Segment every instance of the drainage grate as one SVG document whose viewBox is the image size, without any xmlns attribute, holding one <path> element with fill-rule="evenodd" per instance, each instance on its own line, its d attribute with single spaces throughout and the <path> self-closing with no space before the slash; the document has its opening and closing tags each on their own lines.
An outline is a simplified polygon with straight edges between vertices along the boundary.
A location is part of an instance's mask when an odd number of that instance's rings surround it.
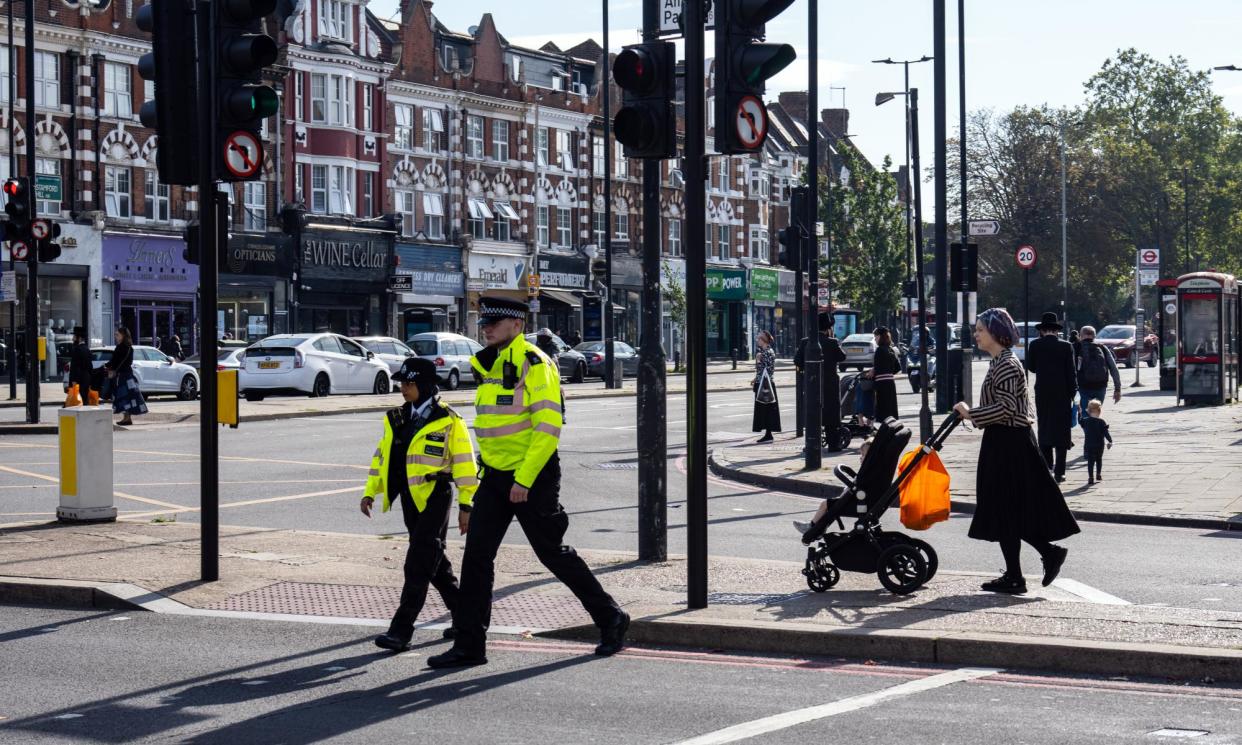
<svg viewBox="0 0 1242 745">
<path fill-rule="evenodd" d="M 709 593 L 708 603 L 712 605 L 738 606 L 753 605 L 767 606 L 785 603 L 810 594 L 804 591 L 794 593 L 780 594 L 734 593 Z"/>
<path fill-rule="evenodd" d="M 378 619 L 390 619 L 399 602 L 401 588 L 357 585 L 281 582 L 236 595 L 208 606 L 212 610 Z M 575 598 L 531 592 L 499 597 L 493 601 L 491 623 L 495 627 L 505 626 L 538 629 L 548 629 L 590 623 L 590 617 Z M 432 588 L 418 622 L 447 622 L 450 618 L 437 592 Z"/>
<path fill-rule="evenodd" d="M 636 470 L 639 468 L 637 461 L 608 461 L 592 464 L 583 464 L 588 468 L 598 470 Z"/>
</svg>

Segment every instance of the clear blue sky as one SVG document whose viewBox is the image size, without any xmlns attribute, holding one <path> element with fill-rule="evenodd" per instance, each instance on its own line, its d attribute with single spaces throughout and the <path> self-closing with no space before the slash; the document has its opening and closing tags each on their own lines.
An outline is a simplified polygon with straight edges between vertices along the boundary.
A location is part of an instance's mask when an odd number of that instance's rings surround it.
<svg viewBox="0 0 1242 745">
<path fill-rule="evenodd" d="M 1185 56 L 1194 69 L 1233 63 L 1242 66 L 1242 1 L 1236 0 L 1038 0 L 966 0 L 967 106 L 1003 110 L 1019 105 L 1073 106 L 1083 101 L 1083 84 L 1116 49 L 1132 46 L 1163 60 L 1173 55 Z M 902 114 L 897 100 L 877 109 L 873 104 L 876 92 L 902 89 L 901 67 L 870 64 L 876 58 L 914 58 L 932 54 L 932 0 L 859 0 L 819 3 L 819 97 L 821 107 L 841 106 L 843 93 L 831 86 L 845 86 L 844 102 L 851 111 L 851 133 L 859 147 L 877 164 L 888 154 L 897 162 L 904 158 Z M 599 3 L 558 0 L 439 0 L 433 12 L 449 27 L 463 32 L 491 11 L 502 34 L 515 43 L 537 47 L 550 40 L 565 48 L 589 37 L 602 40 L 602 16 Z M 806 0 L 798 0 L 768 27 L 768 39 L 796 46 L 800 59 L 769 83 L 768 93 L 806 89 Z M 922 160 L 930 167 L 933 155 L 932 62 L 911 66 L 911 85 L 920 88 Z M 612 0 L 610 6 L 611 44 L 615 50 L 637 40 L 642 14 L 639 0 Z M 950 134 L 957 133 L 957 1 L 949 0 L 948 81 Z M 1242 73 L 1215 73 L 1215 86 L 1231 111 L 1242 112 Z M 370 9 L 382 18 L 395 14 L 397 0 L 371 0 Z M 933 199 L 927 183 L 923 193 L 929 209 Z"/>
</svg>

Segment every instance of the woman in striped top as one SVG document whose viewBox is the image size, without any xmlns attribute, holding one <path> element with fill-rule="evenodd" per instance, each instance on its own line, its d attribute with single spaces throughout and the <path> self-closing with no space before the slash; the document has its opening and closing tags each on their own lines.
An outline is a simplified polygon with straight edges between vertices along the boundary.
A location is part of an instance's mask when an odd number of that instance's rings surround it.
<svg viewBox="0 0 1242 745">
<path fill-rule="evenodd" d="M 976 480 L 976 509 L 969 532 L 971 538 L 999 542 L 1007 565 L 1003 575 L 982 585 L 983 590 L 1016 594 L 1027 592 L 1019 558 L 1022 540 L 1038 550 L 1044 565 L 1043 586 L 1049 585 L 1056 577 L 1069 551 L 1051 543 L 1079 532 L 1079 528 L 1041 454 L 1034 434 L 1025 370 L 1010 348 L 1019 335 L 1012 319 L 1004 309 L 989 309 L 979 314 L 975 332 L 977 346 L 994 358 L 983 382 L 978 406 L 973 408 L 961 401 L 954 407 L 958 415 L 984 429 Z"/>
</svg>

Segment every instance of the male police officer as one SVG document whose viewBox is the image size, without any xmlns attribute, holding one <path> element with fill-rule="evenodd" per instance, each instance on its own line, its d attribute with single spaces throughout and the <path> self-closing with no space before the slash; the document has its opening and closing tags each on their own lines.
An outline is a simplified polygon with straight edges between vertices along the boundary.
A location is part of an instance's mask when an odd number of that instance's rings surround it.
<svg viewBox="0 0 1242 745">
<path fill-rule="evenodd" d="M 453 618 L 457 637 L 453 649 L 428 659 L 429 667 L 440 668 L 485 664 L 485 634 L 489 622 L 495 556 L 511 521 L 516 517 L 540 561 L 574 592 L 602 633 L 595 654 L 610 656 L 621 650 L 630 619 L 605 590 L 572 548 L 561 544 L 569 521 L 559 502 L 560 470 L 557 448 L 563 423 L 559 374 L 554 363 L 522 335 L 529 310 L 524 302 L 486 296 L 480 300 L 479 320 L 488 346 L 470 360 L 479 380 L 474 426 L 482 460 L 481 477 L 463 562 L 460 602 Z"/>
<path fill-rule="evenodd" d="M 450 482 L 456 484 L 458 491 L 460 533 L 467 534 L 473 497 L 478 485 L 473 447 L 467 428 L 460 416 L 437 398 L 437 372 L 432 360 L 410 357 L 391 379 L 400 382 L 404 405 L 386 412 L 383 434 L 373 457 L 360 509 L 369 519 L 376 495 L 382 496 L 382 510 L 387 513 L 394 498 L 400 501 L 410 540 L 404 566 L 405 579 L 399 606 L 386 633 L 375 639 L 377 646 L 399 652 L 407 648 L 414 631 L 414 623 L 425 602 L 429 583 L 436 587 L 450 612 L 455 613 L 459 602 L 459 587 L 444 549 L 451 504 Z"/>
</svg>

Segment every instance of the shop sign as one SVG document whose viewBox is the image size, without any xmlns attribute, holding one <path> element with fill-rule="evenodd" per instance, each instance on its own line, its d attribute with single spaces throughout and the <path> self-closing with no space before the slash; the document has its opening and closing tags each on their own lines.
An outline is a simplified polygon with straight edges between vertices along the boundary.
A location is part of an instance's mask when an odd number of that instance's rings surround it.
<svg viewBox="0 0 1242 745">
<path fill-rule="evenodd" d="M 369 231 L 347 231 L 307 230 L 302 233 L 301 256 L 302 276 L 308 278 L 384 282 L 389 272 L 392 242 L 389 236 Z"/>
<path fill-rule="evenodd" d="M 400 274 L 389 277 L 389 290 L 396 292 L 412 292 L 414 288 L 413 276 L 408 274 Z"/>
<path fill-rule="evenodd" d="M 797 302 L 797 296 L 795 278 L 795 274 L 790 271 L 777 270 L 779 287 L 778 292 L 778 302 L 792 304 Z"/>
<path fill-rule="evenodd" d="M 483 290 L 498 289 L 518 290 L 523 288 L 521 284 L 527 268 L 527 257 L 515 255 L 487 254 L 472 252 L 469 258 L 469 279 L 474 281 L 473 286 L 481 285 Z"/>
<path fill-rule="evenodd" d="M 103 239 L 102 254 L 102 272 L 104 277 L 119 282 L 123 291 L 142 291 L 192 294 L 196 292 L 199 284 L 199 266 L 185 262 L 183 253 L 185 246 L 183 241 L 177 238 L 144 235 L 106 234 Z"/>
<path fill-rule="evenodd" d="M 451 246 L 399 244 L 395 247 L 398 258 L 397 274 L 411 276 L 413 285 L 411 291 L 422 295 L 460 297 L 464 295 L 465 286 L 464 275 L 462 271 L 461 249 Z"/>
<path fill-rule="evenodd" d="M 774 303 L 778 300 L 779 292 L 779 279 L 775 270 L 763 268 L 752 268 L 750 275 L 750 296 L 754 301 L 770 302 Z"/>
<path fill-rule="evenodd" d="M 718 300 L 745 300 L 747 296 L 746 277 L 746 270 L 707 268 L 706 273 L 706 285 L 708 298 Z"/>
<path fill-rule="evenodd" d="M 540 254 L 537 258 L 539 282 L 539 287 L 575 290 L 587 290 L 589 278 L 589 260 L 582 256 L 563 256 L 552 254 Z"/>
<path fill-rule="evenodd" d="M 293 271 L 293 239 L 289 236 L 277 234 L 234 234 L 229 240 L 225 251 L 219 255 L 219 269 L 221 273 L 239 275 L 252 275 L 290 277 Z"/>
</svg>

